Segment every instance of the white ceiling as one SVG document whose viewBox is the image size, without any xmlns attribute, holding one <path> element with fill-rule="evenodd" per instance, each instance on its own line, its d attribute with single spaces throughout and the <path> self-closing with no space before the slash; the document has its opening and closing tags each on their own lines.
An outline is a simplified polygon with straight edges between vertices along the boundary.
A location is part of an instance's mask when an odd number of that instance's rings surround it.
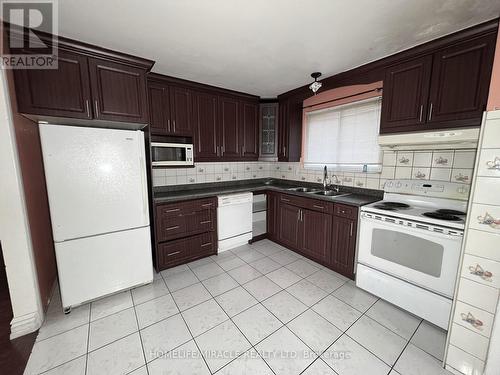
<svg viewBox="0 0 500 375">
<path fill-rule="evenodd" d="M 498 0 L 221 0 L 59 0 L 59 34 L 112 49 L 156 60 L 153 71 L 173 76 L 223 87 L 267 97 L 271 97 L 310 82 L 310 72 L 321 71 L 324 77 L 335 74 L 467 27 L 499 16 L 500 4 Z"/>
</svg>

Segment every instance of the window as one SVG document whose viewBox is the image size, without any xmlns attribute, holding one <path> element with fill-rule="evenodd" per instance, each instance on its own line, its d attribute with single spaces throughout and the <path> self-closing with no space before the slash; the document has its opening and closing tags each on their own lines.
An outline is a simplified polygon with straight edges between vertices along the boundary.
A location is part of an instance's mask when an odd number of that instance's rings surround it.
<svg viewBox="0 0 500 375">
<path fill-rule="evenodd" d="M 378 142 L 381 105 L 381 101 L 378 97 L 339 106 L 308 112 L 305 118 L 305 136 L 304 163 L 306 167 L 313 168 L 321 167 L 327 165 L 337 171 L 368 172 L 381 172 L 381 152 Z"/>
</svg>

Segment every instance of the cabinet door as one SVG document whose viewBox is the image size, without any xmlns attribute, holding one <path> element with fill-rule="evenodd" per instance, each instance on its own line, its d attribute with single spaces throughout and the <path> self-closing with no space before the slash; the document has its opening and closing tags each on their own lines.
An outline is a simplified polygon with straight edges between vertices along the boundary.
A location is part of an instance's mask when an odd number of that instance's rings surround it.
<svg viewBox="0 0 500 375">
<path fill-rule="evenodd" d="M 241 154 L 244 159 L 251 160 L 257 160 L 259 155 L 259 128 L 258 123 L 259 107 L 257 102 L 247 102 L 243 101 L 240 103 L 241 109 L 241 148 L 242 146 Z"/>
<path fill-rule="evenodd" d="M 219 125 L 221 144 L 221 157 L 227 160 L 237 160 L 241 159 L 240 136 L 240 120 L 239 101 L 233 98 L 220 96 L 219 99 L 220 106 L 219 115 Z"/>
<path fill-rule="evenodd" d="M 88 71 L 88 61 L 87 57 L 60 50 L 58 60 L 58 69 L 49 70 L 41 69 L 14 69 L 15 82 L 18 106 L 21 113 L 41 115 L 87 119 L 92 119 L 90 85 Z"/>
<path fill-rule="evenodd" d="M 298 207 L 286 204 L 279 204 L 279 241 L 285 245 L 295 249 L 297 249 L 299 245 L 299 228 L 300 224 L 299 219 L 300 210 Z"/>
<path fill-rule="evenodd" d="M 333 221 L 333 232 L 332 249 L 330 263 L 331 268 L 337 272 L 354 280 L 354 265 L 356 241 L 356 227 L 357 225 L 355 220 L 349 218 L 334 216 Z"/>
<path fill-rule="evenodd" d="M 380 133 L 387 133 L 413 130 L 417 130 L 422 127 L 425 122 L 425 116 L 427 112 L 427 107 L 432 60 L 432 56 L 425 56 L 404 63 L 387 68 L 385 75 L 383 94 Z"/>
<path fill-rule="evenodd" d="M 195 92 L 193 95 L 193 114 L 192 112 L 194 127 L 194 138 L 195 160 L 198 161 L 216 161 L 220 158 L 218 143 L 218 99 L 216 95 L 199 92 Z"/>
<path fill-rule="evenodd" d="M 438 52 L 434 56 L 429 108 L 427 116 L 427 121 L 433 128 L 480 125 L 482 114 L 486 107 L 496 38 L 493 34 L 462 43 Z M 449 125 L 443 124 L 450 121 Z"/>
<path fill-rule="evenodd" d="M 278 103 L 266 103 L 260 105 L 260 132 L 259 153 L 260 159 L 276 161 L 278 144 L 277 145 L 278 123 Z"/>
<path fill-rule="evenodd" d="M 279 198 L 277 194 L 273 192 L 267 192 L 267 234 L 270 239 L 278 239 L 279 223 Z"/>
<path fill-rule="evenodd" d="M 331 242 L 332 215 L 301 208 L 301 218 L 300 249 L 304 254 L 313 258 L 319 261 L 326 262 L 330 256 Z"/>
<path fill-rule="evenodd" d="M 288 141 L 288 112 L 289 104 L 287 100 L 281 100 L 279 103 L 278 129 L 278 148 L 277 152 L 279 161 L 288 161 L 287 147 Z"/>
<path fill-rule="evenodd" d="M 193 135 L 192 114 L 192 99 L 191 90 L 184 88 L 175 86 L 171 86 L 170 89 L 171 117 L 171 135 L 186 136 L 190 137 Z"/>
<path fill-rule="evenodd" d="M 149 115 L 150 121 L 149 123 L 151 134 L 160 135 L 168 135 L 170 131 L 170 108 L 169 91 L 168 87 L 160 84 L 150 83 L 148 84 L 149 104 Z"/>
<path fill-rule="evenodd" d="M 89 65 L 91 84 L 93 102 L 94 118 L 99 120 L 147 123 L 147 94 L 145 78 L 145 71 L 138 68 L 99 59 L 89 58 Z"/>
</svg>

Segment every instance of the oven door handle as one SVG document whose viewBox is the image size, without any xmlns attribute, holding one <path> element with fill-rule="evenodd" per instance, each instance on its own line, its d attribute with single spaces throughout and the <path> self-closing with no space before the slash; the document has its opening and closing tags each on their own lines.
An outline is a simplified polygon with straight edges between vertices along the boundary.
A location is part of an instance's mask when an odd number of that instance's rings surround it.
<svg viewBox="0 0 500 375">
<path fill-rule="evenodd" d="M 401 229 L 405 229 L 401 232 L 427 233 L 429 236 L 443 238 L 457 240 L 461 240 L 463 237 L 462 231 L 458 229 L 456 230 L 457 234 L 443 233 L 422 228 L 415 227 L 411 227 L 404 225 L 389 222 L 371 218 L 364 216 L 366 215 L 361 214 L 360 225 L 363 225 L 363 223 L 374 224 L 379 224 L 382 230 L 388 227 Z M 428 226 L 425 224 L 420 224 L 423 226 Z M 433 227 L 433 225 L 429 225 L 429 227 Z M 454 230 L 453 227 L 449 229 Z M 399 220 L 398 218 L 394 220 Z"/>
</svg>

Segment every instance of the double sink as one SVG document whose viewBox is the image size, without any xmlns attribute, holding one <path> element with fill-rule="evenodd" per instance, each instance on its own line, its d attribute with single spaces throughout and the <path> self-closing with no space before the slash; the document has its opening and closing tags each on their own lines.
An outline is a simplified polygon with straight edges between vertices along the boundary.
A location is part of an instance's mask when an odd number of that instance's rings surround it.
<svg viewBox="0 0 500 375">
<path fill-rule="evenodd" d="M 351 193 L 344 193 L 334 190 L 323 190 L 304 187 L 296 187 L 292 188 L 289 188 L 285 190 L 297 192 L 306 193 L 314 195 L 319 195 L 332 197 L 349 195 Z"/>
</svg>

